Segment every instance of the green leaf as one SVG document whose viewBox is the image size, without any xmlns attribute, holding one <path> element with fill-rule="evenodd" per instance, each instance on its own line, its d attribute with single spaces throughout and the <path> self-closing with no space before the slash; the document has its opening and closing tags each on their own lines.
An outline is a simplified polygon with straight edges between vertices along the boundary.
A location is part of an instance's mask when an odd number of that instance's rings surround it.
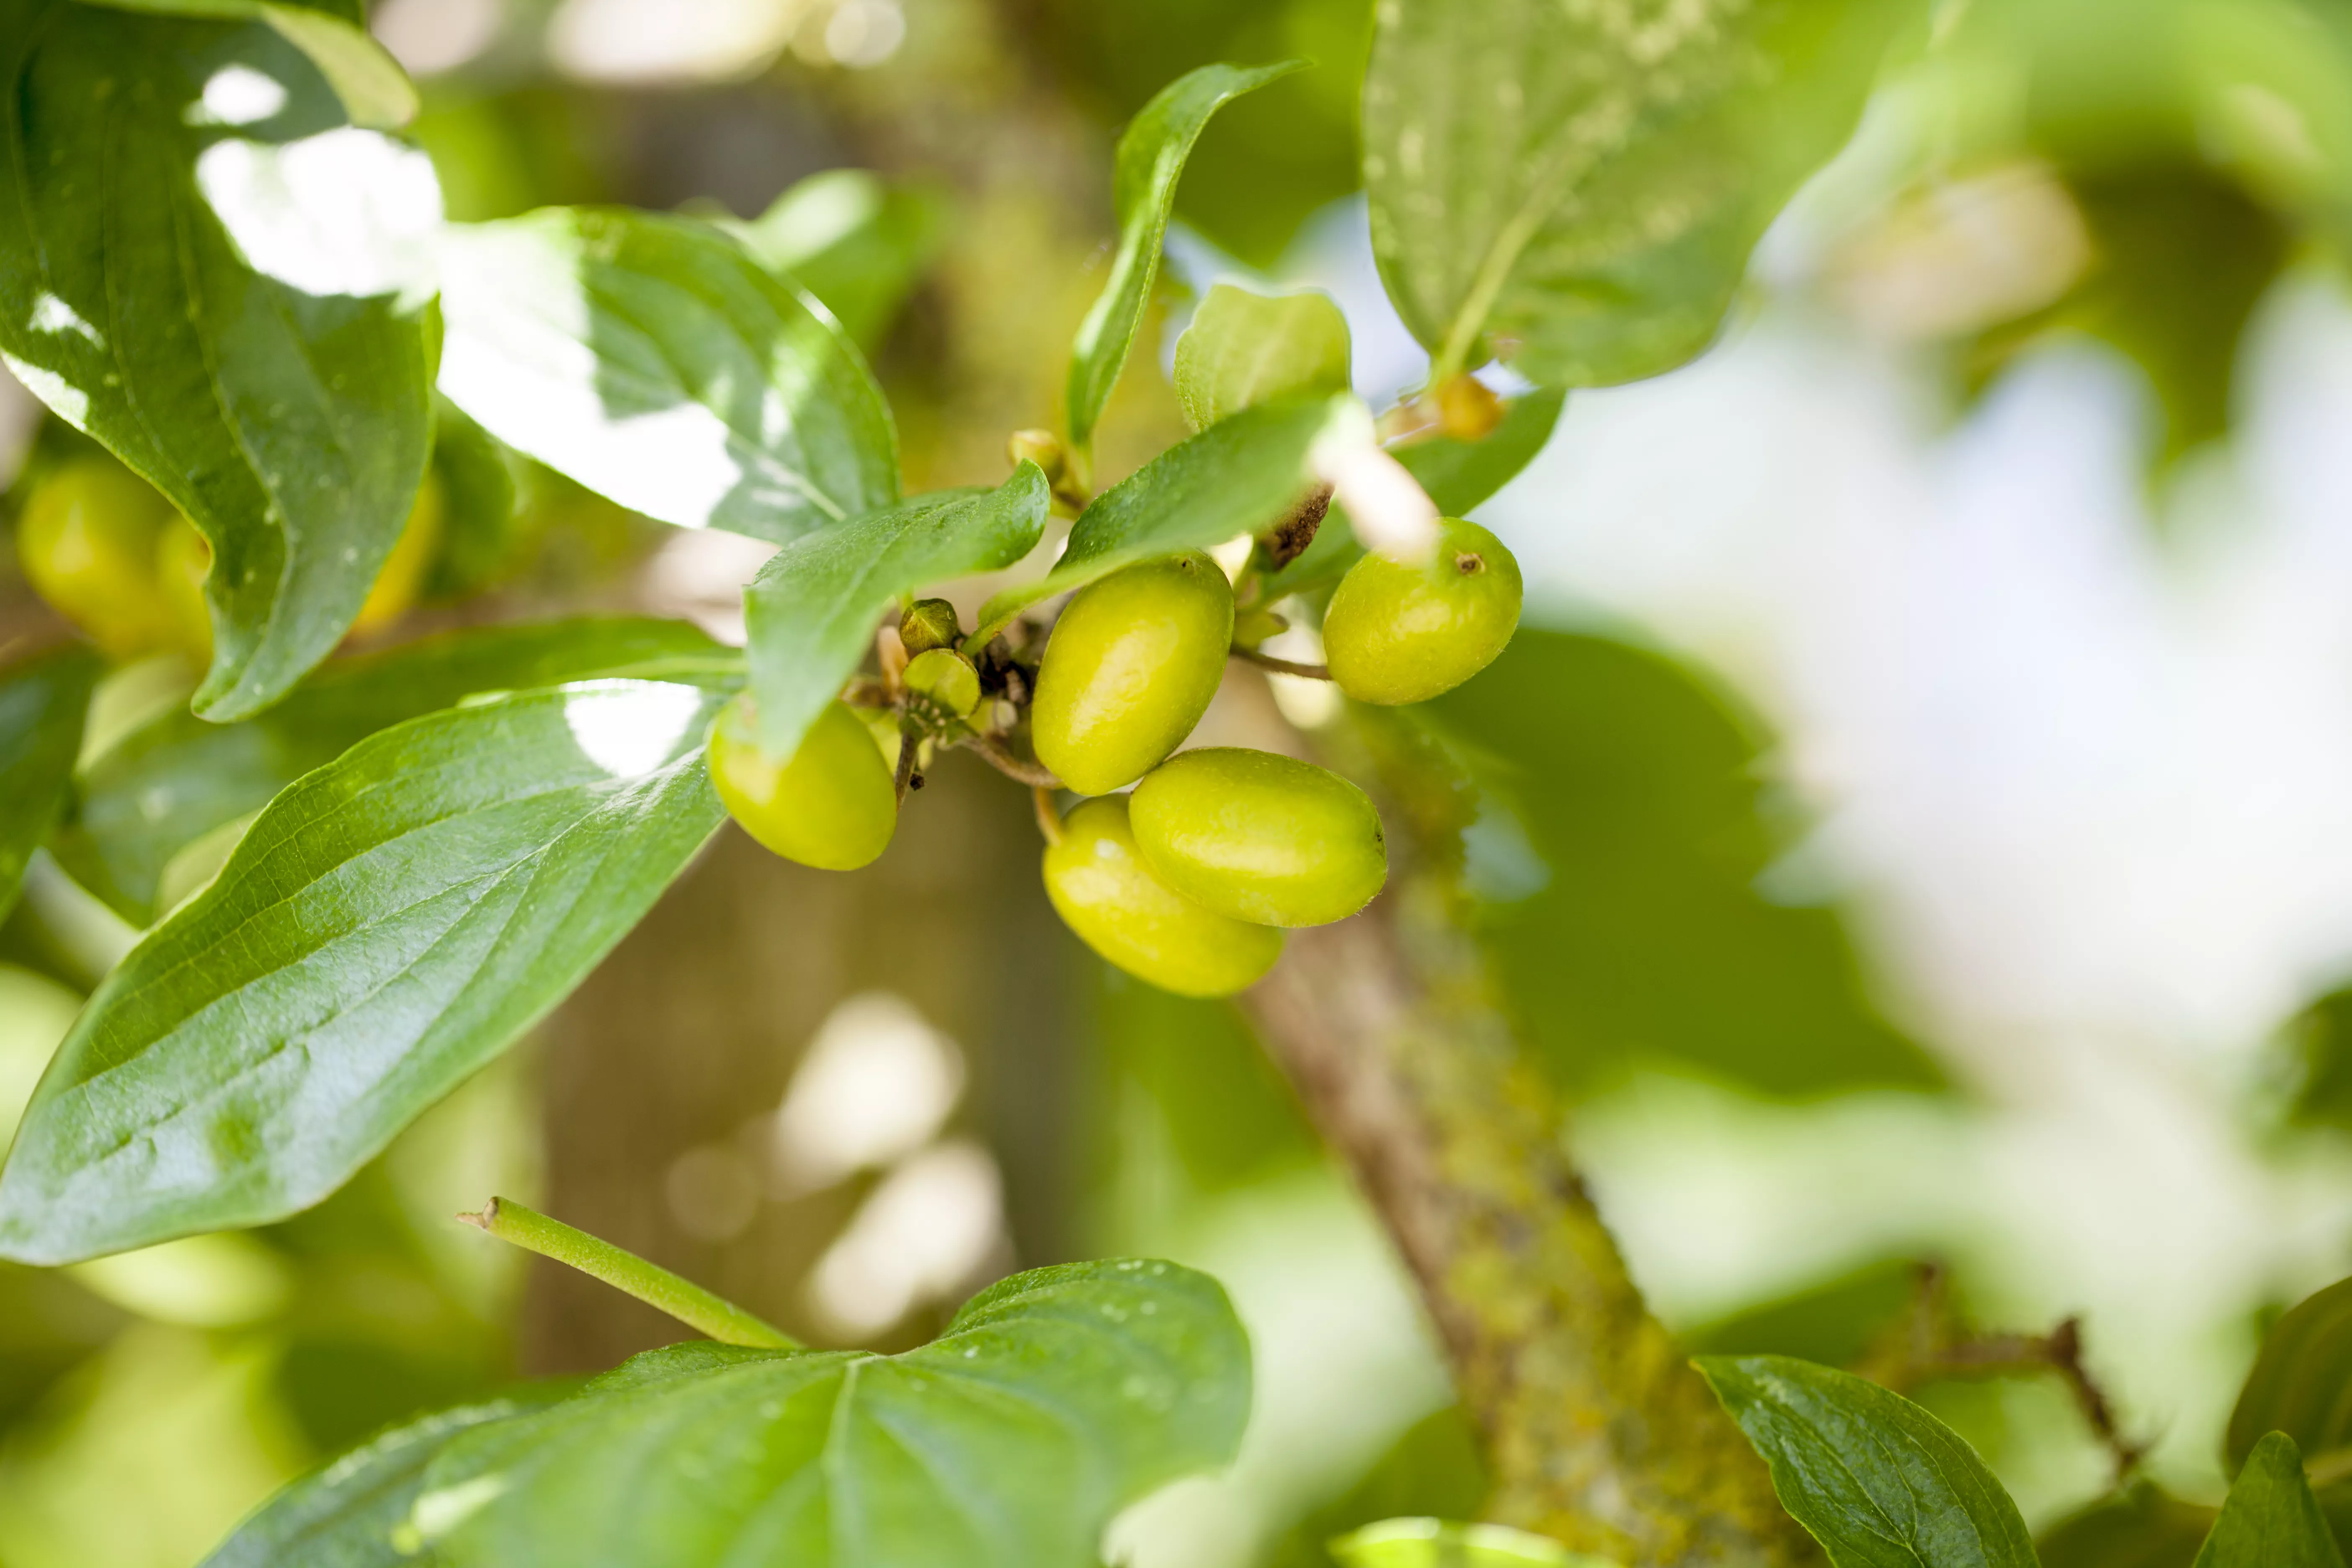
<svg viewBox="0 0 2352 1568">
<path fill-rule="evenodd" d="M 1401 1518 L 1370 1524 L 1328 1542 L 1330 1553 L 1345 1568 L 1616 1568 L 1609 1561 L 1570 1552 L 1549 1538 L 1496 1524 L 1467 1524 L 1426 1518 Z"/>
<path fill-rule="evenodd" d="M 2284 1432 L 2304 1450 L 2316 1455 L 2352 1445 L 2352 1278 L 2322 1289 L 2284 1313 L 2266 1335 L 2231 1416 L 2224 1441 L 2225 1460 L 2231 1474 L 2243 1465 L 2267 1433 Z"/>
<path fill-rule="evenodd" d="M 2195 1563 L 2195 1568 L 2344 1568 L 2344 1561 L 2305 1478 L 2301 1454 L 2294 1439 L 2281 1431 L 2263 1436 L 2250 1453 Z"/>
<path fill-rule="evenodd" d="M 499 439 L 621 504 L 672 524 L 718 527 L 778 542 L 892 504 L 898 498 L 896 438 L 887 406 L 858 353 L 807 295 L 768 272 L 724 232 L 689 220 L 612 209 L 551 208 L 501 222 L 449 226 L 439 249 L 446 335 L 440 376 L 442 392 Z"/>
<path fill-rule="evenodd" d="M 1433 382 L 1497 356 L 1541 385 L 1602 385 L 1661 373 L 1697 353 L 1716 333 L 1756 242 L 1798 185 L 1849 138 L 1889 43 L 1926 16 L 1922 0 L 1701 0 L 1660 11 L 1538 0 L 1488 0 L 1470 7 L 1437 0 L 1393 0 L 1380 6 L 1363 99 L 1364 170 L 1375 254 L 1392 301 L 1435 361 Z"/>
<path fill-rule="evenodd" d="M 924 189 L 893 186 L 866 170 L 835 169 L 811 175 L 784 192 L 762 216 L 737 231 L 751 254 L 768 268 L 783 272 L 819 300 L 858 344 L 869 351 L 878 344 L 945 237 L 948 217 L 942 199 Z"/>
<path fill-rule="evenodd" d="M 272 710 L 245 722 L 218 726 L 175 709 L 142 725 L 91 762 L 81 778 L 79 808 L 55 846 L 59 859 L 83 885 L 141 924 L 156 912 L 159 880 L 174 855 L 202 837 L 256 812 L 299 777 L 331 762 L 368 735 L 478 694 L 609 678 L 694 679 L 740 669 L 740 657 L 685 623 L 635 617 L 583 617 L 451 632 L 376 653 L 329 662 Z"/>
<path fill-rule="evenodd" d="M 0 0 L 0 91 L 14 107 L 0 125 L 0 355 L 53 410 L 110 447 L 189 515 L 213 545 L 214 665 L 194 700 L 197 710 L 220 721 L 246 717 L 272 702 L 341 640 L 406 520 L 426 461 L 431 372 L 426 321 L 438 195 L 425 155 L 351 122 L 327 76 L 269 22 L 181 19 L 49 0 Z"/>
<path fill-rule="evenodd" d="M 1392 449 L 1444 516 L 1463 517 L 1502 489 L 1538 456 L 1550 437 L 1565 400 L 1565 392 L 1537 391 L 1506 402 L 1502 422 L 1484 438 L 1474 441 L 1439 435 Z M 1307 551 L 1265 581 L 1265 603 L 1336 583 L 1362 553 L 1342 509 L 1335 506 Z"/>
<path fill-rule="evenodd" d="M 438 600 L 462 598 L 492 584 L 515 565 L 524 532 L 520 512 L 524 460 L 445 398 L 437 401 L 432 466 L 440 485 L 444 510 L 442 537 L 425 582 L 425 597 Z"/>
<path fill-rule="evenodd" d="M 1534 1049 L 1570 1092 L 1581 1095 L 1642 1062 L 1664 1058 L 1777 1097 L 1813 1097 L 1863 1086 L 1935 1091 L 1948 1082 L 1934 1058 L 1872 1008 L 1851 934 L 1835 909 L 1776 902 L 1759 889 L 1797 829 L 1773 804 L 1763 773 L 1776 739 L 1727 700 L 1712 677 L 1645 647 L 1526 625 L 1481 677 L 1407 712 L 1455 738 L 1478 797 L 1478 816 L 1462 835 L 1467 884 L 1481 901 L 1481 938 Z M 1723 1349 L 1787 1351 L 1794 1346 L 1749 1344 Z"/>
<path fill-rule="evenodd" d="M 750 679 L 762 745 L 780 756 L 793 753 L 809 726 L 856 668 L 872 640 L 880 614 L 903 595 L 948 578 L 1012 566 L 1037 543 L 1050 505 L 1050 485 L 1036 465 L 1024 462 L 1001 488 L 940 491 L 794 541 L 772 556 L 746 592 Z"/>
<path fill-rule="evenodd" d="M 1119 237 L 1105 287 L 1081 324 L 1073 346 L 1066 392 L 1068 426 L 1073 447 L 1083 455 L 1130 351 L 1150 301 L 1166 230 L 1185 160 L 1209 120 L 1224 102 L 1303 68 L 1306 62 L 1295 60 L 1262 68 L 1244 68 L 1221 64 L 1199 68 L 1170 84 L 1148 102 L 1123 132 L 1115 156 L 1114 208 Z"/>
<path fill-rule="evenodd" d="M 1172 375 L 1179 404 L 1195 432 L 1243 408 L 1286 395 L 1349 391 L 1350 384 L 1349 333 L 1345 318 L 1328 296 L 1314 290 L 1268 298 L 1223 282 L 1213 286 L 1177 343 Z"/>
<path fill-rule="evenodd" d="M 1976 1453 L 1948 1426 L 1913 1403 L 1859 1377 L 1785 1356 L 1700 1357 L 1696 1363 L 1768 1467 L 1781 1505 L 1824 1547 L 1833 1568 L 2036 1568 L 2032 1542 L 2014 1504 Z"/>
<path fill-rule="evenodd" d="M 1164 452 L 1089 504 L 1073 527 L 1066 551 L 1052 571 L 1037 581 L 1007 589 L 987 601 L 970 647 L 982 646 L 1026 605 L 1073 589 L 1136 562 L 1188 549 L 1213 545 L 1272 525 L 1313 483 L 1308 457 L 1318 440 L 1364 427 L 1369 416 L 1351 395 L 1263 404 L 1229 417 Z"/>
<path fill-rule="evenodd" d="M 284 1488 L 247 1521 L 203 1563 L 200 1568 L 280 1568 L 299 1563 L 302 1568 L 413 1568 L 419 1563 L 408 1536 L 408 1520 L 428 1463 L 443 1447 L 467 1430 L 528 1413 L 572 1393 L 577 1384 L 558 1383 L 528 1386 L 499 1398 L 430 1415 L 384 1432 L 322 1469 Z"/>
<path fill-rule="evenodd" d="M 638 919 L 723 818 L 701 752 L 723 688 L 611 679 L 496 698 L 429 715 L 376 734 L 281 793 L 257 820 L 215 881 L 152 931 L 99 987 L 42 1080 L 0 1177 L 0 1255 L 35 1263 L 63 1263 L 203 1230 L 266 1223 L 328 1195 L 419 1113 L 482 1066 L 562 998 Z"/>
<path fill-rule="evenodd" d="M 14 904 L 27 860 L 47 839 L 65 808 L 90 694 L 101 668 L 100 659 L 88 649 L 71 644 L 0 672 L 0 917 Z"/>
<path fill-rule="evenodd" d="M 309 4 L 276 4 L 269 0 L 80 0 L 105 8 L 170 16 L 263 21 L 302 51 L 335 90 L 352 123 L 364 128 L 394 130 L 413 121 L 420 106 L 416 89 L 396 60 L 366 31 L 355 6 L 350 16 Z"/>
<path fill-rule="evenodd" d="M 2035 1542 L 2042 1568 L 2190 1568 L 2215 1521 L 2217 1510 L 2177 1500 L 2144 1479 L 2046 1529 Z"/>
<path fill-rule="evenodd" d="M 1247 1342 L 1221 1289 L 1207 1277 L 1168 1264 L 1126 1261 L 1069 1265 L 1011 1277 L 973 1298 L 936 1342 L 901 1355 L 757 1350 L 695 1342 L 642 1354 L 549 1411 L 465 1433 L 433 1462 L 412 1519 L 446 1568 L 560 1562 L 569 1568 L 701 1568 L 719 1562 L 783 1563 L 809 1568 L 1094 1568 L 1102 1529 L 1119 1508 L 1165 1481 L 1227 1461 L 1236 1449 L 1251 1404 Z"/>
</svg>

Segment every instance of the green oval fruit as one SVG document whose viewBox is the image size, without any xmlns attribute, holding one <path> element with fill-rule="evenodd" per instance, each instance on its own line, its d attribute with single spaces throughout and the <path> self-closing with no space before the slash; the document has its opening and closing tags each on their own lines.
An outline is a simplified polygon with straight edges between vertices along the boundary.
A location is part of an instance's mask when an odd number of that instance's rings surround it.
<svg viewBox="0 0 2352 1568">
<path fill-rule="evenodd" d="M 1386 877 L 1384 835 L 1377 811 L 1362 789 L 1328 770 L 1273 753 L 1238 748 L 1212 748 L 1180 753 L 1145 778 L 1129 797 L 1134 840 L 1160 880 L 1182 896 L 1234 919 L 1283 927 L 1312 926 L 1339 920 L 1358 912 L 1380 889 Z"/>
<path fill-rule="evenodd" d="M 153 564 L 159 601 L 172 616 L 172 644 L 192 656 L 199 665 L 210 662 L 212 646 L 211 623 L 203 588 L 214 557 L 210 545 L 185 515 L 175 512 L 158 537 Z"/>
<path fill-rule="evenodd" d="M 823 710 L 790 759 L 779 760 L 759 747 L 749 700 L 739 696 L 722 710 L 708 742 L 712 780 L 730 814 L 759 843 L 782 857 L 819 868 L 846 870 L 867 865 L 881 854 L 894 834 L 897 815 L 894 779 L 867 728 L 845 704 L 835 700 Z"/>
<path fill-rule="evenodd" d="M 1102 795 L 1131 784 L 1168 756 L 1193 729 L 1216 692 L 1228 658 L 1234 612 L 1231 586 L 1218 565 L 1203 553 L 1192 552 L 1121 570 L 1081 590 L 1067 603 L 1053 630 L 1040 668 L 1032 714 L 1033 742 L 1038 757 L 1067 787 L 1082 795 Z"/>
<path fill-rule="evenodd" d="M 351 627 L 352 633 L 364 636 L 392 626 L 417 601 L 440 544 L 446 510 L 443 487 L 438 474 L 428 468 L 402 531 L 383 563 Z"/>
<path fill-rule="evenodd" d="M 1177 895 L 1156 879 L 1137 851 L 1125 798 L 1109 797 L 1083 801 L 1062 821 L 1060 839 L 1044 851 L 1044 881 L 1051 901 L 1070 929 L 1106 961 L 1152 984 L 1183 995 L 1209 997 L 1233 994 L 1260 979 L 1278 958 L 1284 941 L 1281 931 L 1223 916 Z"/>
<path fill-rule="evenodd" d="M 69 461 L 39 483 L 28 497 L 16 528 L 19 556 L 26 576 L 38 594 L 112 657 L 124 658 L 181 646 L 183 617 L 159 584 L 156 570 L 157 543 L 175 514 L 167 500 L 134 474 L 109 459 L 92 457 Z"/>
<path fill-rule="evenodd" d="M 1520 570 L 1509 552 L 1487 530 L 1461 519 L 1444 520 L 1436 554 L 1426 563 L 1409 564 L 1372 552 L 1357 561 L 1334 592 L 1322 626 L 1327 662 L 1334 679 L 1350 698 L 1385 706 L 1422 701 L 1461 684 L 1490 663 L 1510 640 L 1519 618 L 1523 590 Z"/>
</svg>

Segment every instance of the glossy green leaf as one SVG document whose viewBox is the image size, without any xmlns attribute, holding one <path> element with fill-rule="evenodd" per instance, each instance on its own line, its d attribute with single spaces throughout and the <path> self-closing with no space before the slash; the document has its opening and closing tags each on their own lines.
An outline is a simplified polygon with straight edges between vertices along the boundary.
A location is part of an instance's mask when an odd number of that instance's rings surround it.
<svg viewBox="0 0 2352 1568">
<path fill-rule="evenodd" d="M 669 523 L 722 528 L 778 542 L 892 504 L 898 497 L 896 437 L 887 405 L 859 354 L 823 310 L 716 228 L 688 220 L 614 209 L 551 208 L 502 222 L 450 226 L 439 247 L 446 336 L 438 384 L 447 396 L 499 439 L 617 502 Z"/>
<path fill-rule="evenodd" d="M 1102 1530 L 1117 1510 L 1165 1481 L 1230 1460 L 1250 1410 L 1249 1352 L 1241 1328 L 1215 1281 L 1171 1264 L 1128 1261 L 1071 1265 L 1013 1276 L 975 1296 L 935 1342 L 902 1354 L 766 1351 L 696 1342 L 642 1354 L 549 1411 L 468 1432 L 436 1458 L 411 1518 L 446 1568 L 562 1563 L 568 1568 L 701 1568 L 722 1562 L 843 1568 L 1094 1568 Z"/>
<path fill-rule="evenodd" d="M 807 728 L 857 668 L 873 639 L 880 615 L 902 596 L 952 577 L 1012 566 L 1030 552 L 1041 534 L 1050 502 L 1050 486 L 1036 465 L 1024 462 L 1001 488 L 940 491 L 795 541 L 772 555 L 746 592 L 750 679 L 762 745 L 780 756 L 794 752 Z"/>
<path fill-rule="evenodd" d="M 1208 121 L 1223 103 L 1303 67 L 1304 61 L 1246 69 L 1221 64 L 1199 68 L 1170 84 L 1143 107 L 1122 134 L 1116 155 L 1113 204 L 1119 238 L 1104 289 L 1082 322 L 1073 345 L 1066 391 L 1068 429 L 1074 446 L 1084 454 L 1140 327 L 1156 279 L 1165 232 L 1186 158 Z"/>
<path fill-rule="evenodd" d="M 1312 291 L 1269 297 L 1221 282 L 1213 287 L 1176 343 L 1172 380 L 1179 403 L 1192 429 L 1198 431 L 1243 408 L 1285 396 L 1347 392 L 1350 385 L 1350 344 L 1346 319 L 1328 295 Z"/>
<path fill-rule="evenodd" d="M 1610 1561 L 1570 1552 L 1556 1541 L 1503 1525 L 1461 1523 L 1429 1518 L 1400 1518 L 1369 1525 L 1329 1542 L 1330 1554 L 1345 1568 L 1616 1568 Z"/>
<path fill-rule="evenodd" d="M 945 237 L 948 216 L 942 199 L 920 188 L 895 186 L 865 170 L 837 168 L 809 176 L 787 190 L 761 216 L 737 232 L 761 264 L 787 274 L 823 304 L 857 343 L 870 351 L 880 342 Z"/>
<path fill-rule="evenodd" d="M 517 564 L 524 532 L 520 512 L 525 461 L 444 397 L 437 403 L 432 467 L 440 487 L 443 507 L 442 537 L 424 583 L 424 595 L 430 600 L 461 598 L 493 584 Z"/>
<path fill-rule="evenodd" d="M 567 1394 L 574 1385 L 558 1384 L 530 1386 L 480 1404 L 438 1412 L 384 1432 L 326 1467 L 280 1490 L 203 1562 L 202 1568 L 413 1568 L 419 1563 L 409 1520 L 428 1462 L 457 1436 L 470 1429 L 525 1414 Z"/>
<path fill-rule="evenodd" d="M 1465 517 L 1503 488 L 1539 454 L 1555 427 L 1567 395 L 1557 390 L 1533 392 L 1507 401 L 1501 423 L 1481 441 L 1435 436 L 1392 449 L 1445 517 Z M 1341 508 L 1334 506 L 1307 551 L 1265 580 L 1266 602 L 1335 584 L 1362 553 Z"/>
<path fill-rule="evenodd" d="M 723 818 L 702 763 L 702 742 L 723 691 L 683 683 L 611 679 L 511 695 L 436 712 L 376 734 L 278 795 L 248 831 L 215 880 L 145 937 L 95 993 L 41 1082 L 0 1178 L 0 1255 L 41 1264 L 71 1261 L 188 1233 L 277 1220 L 324 1198 L 407 1124 L 555 1005 L 639 918 Z"/>
<path fill-rule="evenodd" d="M 983 605 L 972 646 L 983 643 L 1028 605 L 1069 591 L 1135 562 L 1191 548 L 1208 547 L 1270 525 L 1298 501 L 1312 482 L 1308 456 L 1318 440 L 1366 426 L 1369 416 L 1352 395 L 1343 395 L 1265 404 L 1227 418 L 1163 453 L 1090 503 L 1074 526 L 1065 552 L 1051 572 L 1034 582 L 1004 590 Z"/>
<path fill-rule="evenodd" d="M 2352 1445 L 2352 1278 L 2322 1289 L 2284 1313 L 2266 1335 L 2231 1416 L 2224 1441 L 2225 1461 L 2233 1474 L 2269 1432 L 2284 1432 L 2305 1451 L 2316 1454 Z"/>
<path fill-rule="evenodd" d="M 1539 0 L 1389 0 L 1380 6 L 1364 95 L 1364 169 L 1375 253 L 1390 294 L 1410 328 L 1435 357 L 1435 380 L 1497 356 L 1539 384 L 1610 384 L 1660 373 L 1696 354 L 1716 333 L 1756 242 L 1797 186 L 1848 139 L 1890 42 L 1925 19 L 1925 0 L 1699 0 L 1662 11 Z"/>
<path fill-rule="evenodd" d="M 331 7 L 309 4 L 278 4 L 269 0 L 80 0 L 105 8 L 173 16 L 262 21 L 303 51 L 335 90 L 352 123 L 364 128 L 395 129 L 412 121 L 420 106 L 416 89 L 396 60 L 367 31 L 358 7 Z"/>
<path fill-rule="evenodd" d="M 1833 1568 L 2036 1568 L 2032 1544 L 2016 1508 L 1984 1463 L 1958 1434 L 1916 1405 L 1860 1377 L 1785 1356 L 1702 1357 L 1696 1363 L 1766 1464 L 1782 1506 L 1824 1547 Z"/>
<path fill-rule="evenodd" d="M 2036 1541 L 2042 1568 L 2190 1568 L 2217 1518 L 2217 1510 L 2179 1500 L 2144 1479 L 2049 1527 Z"/>
<path fill-rule="evenodd" d="M 0 917 L 13 906 L 27 860 L 47 839 L 66 805 L 90 694 L 101 667 L 94 652 L 70 645 L 0 671 Z"/>
<path fill-rule="evenodd" d="M 108 446 L 193 518 L 215 552 L 206 589 L 215 625 L 215 659 L 194 705 L 212 719 L 243 718 L 272 702 L 341 639 L 408 514 L 427 458 L 431 367 L 426 326 L 438 194 L 425 155 L 352 123 L 319 67 L 268 22 L 182 19 L 49 0 L 0 0 L 0 89 L 13 107 L 0 126 L 0 354 L 51 409 Z"/>
<path fill-rule="evenodd" d="M 2300 1449 L 2284 1432 L 2271 1432 L 2255 1444 L 2239 1474 L 2211 1532 L 2196 1559 L 2194 1568 L 2344 1568 L 2344 1561 L 2306 1480 Z"/>
<path fill-rule="evenodd" d="M 329 763 L 370 734 L 478 694 L 609 678 L 696 679 L 740 669 L 740 657 L 684 623 L 636 617 L 581 617 L 456 631 L 376 653 L 329 662 L 268 714 L 233 725 L 210 724 L 181 710 L 165 712 L 132 731 L 91 762 L 80 780 L 79 807 L 57 841 L 58 857 L 78 879 L 127 917 L 143 924 L 156 910 L 160 879 L 173 858 L 196 839 L 258 810 L 295 779 Z"/>
</svg>

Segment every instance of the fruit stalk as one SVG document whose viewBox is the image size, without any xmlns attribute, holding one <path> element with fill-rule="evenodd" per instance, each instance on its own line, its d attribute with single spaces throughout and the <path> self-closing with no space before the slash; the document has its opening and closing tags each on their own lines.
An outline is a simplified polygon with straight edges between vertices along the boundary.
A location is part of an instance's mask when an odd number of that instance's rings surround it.
<svg viewBox="0 0 2352 1568">
<path fill-rule="evenodd" d="M 1560 1141 L 1561 1106 L 1514 1038 L 1445 879 L 1423 868 L 1402 878 L 1359 920 L 1295 933 L 1287 960 L 1242 1000 L 1329 1144 L 1348 1162 L 1413 1273 L 1454 1366 L 1464 1405 L 1482 1428 L 1494 1484 L 1487 1516 L 1639 1568 L 1787 1564 L 1818 1561 L 1777 1507 L 1766 1472 L 1643 1300 Z"/>
</svg>

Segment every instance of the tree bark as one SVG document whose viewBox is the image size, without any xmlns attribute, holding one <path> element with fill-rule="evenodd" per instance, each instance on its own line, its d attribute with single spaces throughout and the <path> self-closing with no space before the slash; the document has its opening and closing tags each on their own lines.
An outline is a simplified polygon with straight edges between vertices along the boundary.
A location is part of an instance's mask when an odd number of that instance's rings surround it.
<svg viewBox="0 0 2352 1568">
<path fill-rule="evenodd" d="M 1281 965 L 1245 999 L 1259 1033 L 1292 1079 L 1323 1135 L 1351 1168 L 1412 1270 L 1449 1354 L 1465 1406 L 1482 1432 L 1493 1478 L 1490 1517 L 1642 1568 L 1796 1563 L 1818 1559 L 1776 1503 L 1764 1469 L 1643 1300 L 1562 1145 L 1560 1103 L 1523 1054 L 1496 999 L 1484 959 L 1454 916 L 1454 895 L 1437 874 L 1408 877 L 1360 919 L 1296 934 Z"/>
</svg>

